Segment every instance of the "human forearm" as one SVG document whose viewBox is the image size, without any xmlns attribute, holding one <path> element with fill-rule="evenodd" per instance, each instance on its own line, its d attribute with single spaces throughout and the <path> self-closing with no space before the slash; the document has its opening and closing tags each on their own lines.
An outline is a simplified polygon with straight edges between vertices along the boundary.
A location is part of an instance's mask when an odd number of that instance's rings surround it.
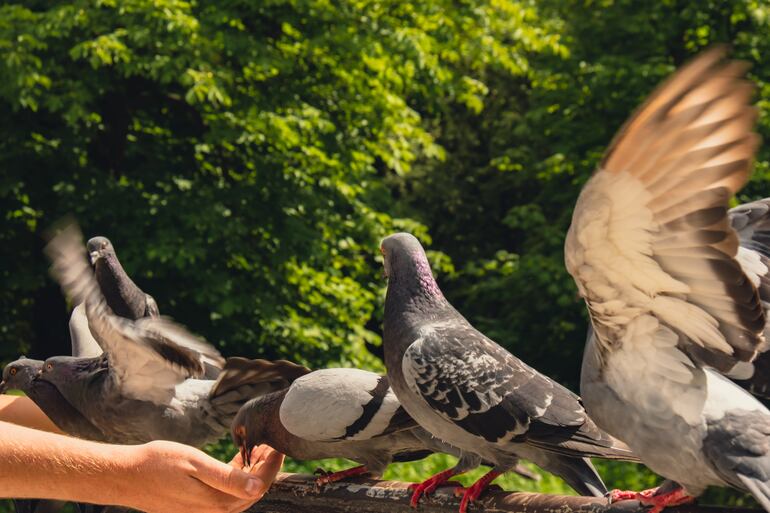
<svg viewBox="0 0 770 513">
<path fill-rule="evenodd" d="M 23 497 L 46 498 L 110 504 L 121 504 L 121 498 L 125 493 L 124 486 L 116 477 L 127 472 L 126 466 L 131 460 L 130 447 L 114 446 L 85 441 L 0 422 L 0 497 Z"/>
<path fill-rule="evenodd" d="M 240 454 L 229 464 L 222 463 L 191 447 L 171 442 L 158 441 L 136 446 L 123 446 L 95 443 L 0 422 L 0 497 L 47 498 L 129 507 L 141 511 L 164 513 L 170 510 L 203 513 L 232 513 L 242 511 L 264 495 L 282 464 L 282 455 L 266 446 L 255 448 L 252 454 L 253 466 L 244 472 Z"/>
<path fill-rule="evenodd" d="M 0 421 L 3 421 L 36 429 L 53 432 L 61 433 L 61 431 L 37 406 L 32 400 L 27 397 L 7 395 L 0 395 Z"/>
</svg>

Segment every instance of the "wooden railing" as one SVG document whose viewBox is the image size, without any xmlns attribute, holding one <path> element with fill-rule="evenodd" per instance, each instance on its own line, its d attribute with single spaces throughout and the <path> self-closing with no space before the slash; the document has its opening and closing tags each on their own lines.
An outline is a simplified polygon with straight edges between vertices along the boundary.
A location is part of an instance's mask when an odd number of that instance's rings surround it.
<svg viewBox="0 0 770 513">
<path fill-rule="evenodd" d="M 441 488 L 432 495 L 423 499 L 417 511 L 408 505 L 411 493 L 408 489 L 409 483 L 358 479 L 317 487 L 313 476 L 282 473 L 266 496 L 249 511 L 256 513 L 453 513 L 458 511 L 459 499 L 454 496 L 454 490 L 451 486 Z M 469 513 L 625 513 L 648 511 L 633 501 L 626 501 L 610 505 L 606 499 L 491 490 L 469 508 Z M 689 505 L 665 510 L 672 513 L 738 513 L 757 512 L 757 510 Z"/>
</svg>

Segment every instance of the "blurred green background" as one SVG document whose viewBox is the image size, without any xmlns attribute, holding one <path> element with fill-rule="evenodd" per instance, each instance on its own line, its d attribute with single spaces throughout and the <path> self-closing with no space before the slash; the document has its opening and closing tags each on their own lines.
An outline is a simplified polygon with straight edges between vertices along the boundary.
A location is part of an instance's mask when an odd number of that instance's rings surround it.
<svg viewBox="0 0 770 513">
<path fill-rule="evenodd" d="M 618 126 L 662 78 L 711 42 L 731 42 L 736 56 L 753 62 L 761 131 L 767 138 L 770 89 L 770 5 L 764 1 L 668 0 L 653 2 L 625 0 L 462 1 L 192 0 L 43 1 L 0 5 L 0 183 L 0 360 L 8 361 L 23 353 L 37 358 L 69 352 L 66 304 L 47 272 L 41 233 L 62 216 L 73 213 L 88 236 L 108 235 L 131 276 L 157 299 L 160 309 L 206 337 L 226 355 L 292 359 L 313 366 L 357 366 L 382 371 L 380 341 L 384 285 L 377 243 L 390 232 L 408 230 L 424 241 L 445 295 L 478 327 L 533 366 L 576 390 L 586 325 L 584 307 L 562 263 L 562 242 L 577 195 Z M 655 477 L 633 465 L 601 464 L 609 486 L 639 488 L 655 484 Z M 394 465 L 386 477 L 416 481 L 449 464 L 439 455 L 416 465 Z M 768 196 L 768 151 L 761 149 L 751 185 L 742 192 L 739 201 Z M 538 483 L 523 483 L 510 476 L 498 481 L 507 488 L 568 492 L 557 479 L 546 476 Z M 742 503 L 740 495 L 718 492 L 706 499 Z M 224 457 L 233 451 L 226 443 L 209 450 Z M 286 468 L 311 470 L 318 465 L 289 463 Z"/>
</svg>

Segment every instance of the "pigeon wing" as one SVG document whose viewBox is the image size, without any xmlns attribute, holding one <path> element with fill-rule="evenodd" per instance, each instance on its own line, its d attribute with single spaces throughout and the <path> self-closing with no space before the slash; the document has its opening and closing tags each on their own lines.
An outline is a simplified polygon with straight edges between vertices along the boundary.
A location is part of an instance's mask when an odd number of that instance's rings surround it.
<svg viewBox="0 0 770 513">
<path fill-rule="evenodd" d="M 287 431 L 298 437 L 313 441 L 366 440 L 417 425 L 406 414 L 389 385 L 387 378 L 374 373 L 357 369 L 340 368 L 319 370 L 297 379 L 289 389 L 284 398 L 279 411 L 281 422 Z"/>
<path fill-rule="evenodd" d="M 749 102 L 754 88 L 743 78 L 747 68 L 744 63 L 724 60 L 724 50 L 719 48 L 705 52 L 659 87 L 616 136 L 599 167 L 579 196 L 565 245 L 565 262 L 587 303 L 601 354 L 605 355 L 630 342 L 667 346 L 663 354 L 675 371 L 686 374 L 681 365 L 686 359 L 671 348 L 681 348 L 691 359 L 727 372 L 741 361 L 750 361 L 764 340 L 765 314 L 756 287 L 739 262 L 738 236 L 727 218 L 728 199 L 747 181 L 759 137 L 753 132 L 756 114 Z"/>
<path fill-rule="evenodd" d="M 629 449 L 597 428 L 588 417 L 577 395 L 527 365 L 468 324 L 460 326 L 448 326 L 425 331 L 423 336 L 408 347 L 402 361 L 402 369 L 407 385 L 431 407 L 446 419 L 474 435 L 493 443 L 529 443 L 549 451 L 576 456 L 600 456 L 635 460 Z"/>
<path fill-rule="evenodd" d="M 51 272 L 60 284 L 66 296 L 75 304 L 85 302 L 89 328 L 109 360 L 111 374 L 122 394 L 128 397 L 166 404 L 173 396 L 175 386 L 188 378 L 201 376 L 205 372 L 206 361 L 221 365 L 221 357 L 215 349 L 200 338 L 190 333 L 183 327 L 166 318 L 144 318 L 134 321 L 114 315 L 107 305 L 89 264 L 79 228 L 72 223 L 64 227 L 45 247 L 52 264 Z"/>
</svg>

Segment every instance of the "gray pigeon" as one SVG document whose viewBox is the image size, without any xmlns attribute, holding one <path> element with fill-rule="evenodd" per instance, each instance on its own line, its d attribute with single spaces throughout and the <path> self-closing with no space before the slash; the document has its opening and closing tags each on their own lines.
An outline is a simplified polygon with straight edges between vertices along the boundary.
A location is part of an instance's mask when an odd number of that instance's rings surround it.
<svg viewBox="0 0 770 513">
<path fill-rule="evenodd" d="M 23 357 L 10 363 L 4 368 L 0 385 L 0 394 L 9 389 L 15 389 L 23 391 L 46 415 L 59 429 L 72 436 L 90 440 L 104 440 L 104 435 L 76 409 L 70 405 L 55 386 L 46 381 L 37 379 L 43 368 L 43 361 Z"/>
<path fill-rule="evenodd" d="M 100 290 L 86 256 L 80 233 L 75 225 L 68 225 L 48 243 L 46 251 L 52 261 L 52 273 L 72 303 L 84 303 L 91 331 L 104 352 L 99 356 L 90 358 L 60 356 L 47 359 L 38 378 L 55 386 L 69 403 L 104 434 L 103 441 L 130 444 L 136 444 L 159 439 L 171 440 L 197 446 L 213 441 L 226 433 L 237 410 L 258 391 L 284 387 L 288 384 L 281 380 L 271 383 L 260 383 L 256 388 L 248 382 L 248 368 L 239 378 L 230 375 L 227 380 L 201 379 L 208 365 L 221 368 L 223 360 L 214 348 L 179 325 L 165 317 L 145 317 L 135 320 L 113 314 Z M 263 365 L 290 372 L 299 367 L 289 362 L 259 362 Z"/>
<path fill-rule="evenodd" d="M 317 481 L 322 484 L 364 474 L 380 477 L 391 462 L 403 462 L 421 459 L 435 452 L 459 455 L 459 451 L 435 438 L 417 425 L 402 408 L 388 383 L 387 377 L 363 370 L 347 368 L 334 368 L 315 371 L 298 378 L 286 389 L 254 398 L 241 408 L 231 427 L 233 440 L 246 462 L 254 446 L 266 444 L 291 457 L 300 460 L 344 458 L 359 462 L 361 466 L 329 474 L 324 473 Z M 516 468 L 518 472 L 530 479 L 536 478 L 525 468 Z"/>
<path fill-rule="evenodd" d="M 108 305 L 115 315 L 135 320 L 145 317 L 159 317 L 159 310 L 156 302 L 153 297 L 141 290 L 131 279 L 122 267 L 112 244 L 106 237 L 99 236 L 89 239 L 87 246 L 91 261 L 95 271 L 96 279 Z"/>
<path fill-rule="evenodd" d="M 519 360 L 473 327 L 444 297 L 434 279 L 425 252 L 416 238 L 403 232 L 385 238 L 381 245 L 388 282 L 384 324 L 384 351 L 388 378 L 395 393 L 405 410 L 424 428 L 438 438 L 460 449 L 462 456 L 458 465 L 431 478 L 415 490 L 417 497 L 454 475 L 470 470 L 484 460 L 494 463 L 492 470 L 464 492 L 460 508 L 464 513 L 470 501 L 475 500 L 495 477 L 513 468 L 522 457 L 559 476 L 581 494 L 603 496 L 607 490 L 587 457 L 635 460 L 629 449 L 599 429 L 587 415 L 578 396 Z"/>
<path fill-rule="evenodd" d="M 110 241 L 106 237 L 93 237 L 87 242 L 87 247 L 100 289 L 113 313 L 134 320 L 144 317 L 156 317 L 160 315 L 157 304 L 153 297 L 145 293 L 132 281 L 123 268 Z M 92 335 L 89 328 L 84 304 L 80 303 L 74 308 L 71 314 L 69 325 L 73 356 L 94 357 L 101 354 L 101 348 Z M 207 373 L 207 377 L 216 378 L 217 371 Z"/>
<path fill-rule="evenodd" d="M 93 440 L 102 440 L 102 433 L 68 403 L 54 386 L 46 382 L 36 379 L 43 365 L 42 361 L 23 357 L 5 366 L 0 383 L 0 395 L 10 389 L 22 390 L 53 422 L 56 426 L 64 432 L 76 437 Z M 14 506 L 16 513 L 49 513 L 62 511 L 65 503 L 60 501 L 29 499 L 14 499 Z M 88 504 L 76 504 L 77 510 L 82 513 L 98 513 L 106 510 L 102 507 Z"/>
<path fill-rule="evenodd" d="M 727 208 L 730 198 L 746 183 L 759 140 L 753 129 L 757 112 L 748 105 L 754 88 L 745 78 L 746 64 L 726 60 L 722 48 L 706 51 L 660 86 L 622 129 L 578 199 L 565 245 L 565 263 L 587 304 L 592 326 L 584 353 L 581 388 L 587 410 L 600 427 L 627 443 L 645 464 L 668 480 L 659 488 L 638 493 L 614 491 L 613 499 L 637 499 L 652 506 L 655 513 L 667 506 L 684 503 L 703 492 L 707 486 L 729 486 L 749 492 L 770 512 L 770 411 L 724 375 L 742 375 L 746 364 L 765 346 L 766 312 L 760 294 L 766 295 L 767 249 L 763 235 L 751 244 L 753 228 L 734 211 L 731 228 Z"/>
</svg>

